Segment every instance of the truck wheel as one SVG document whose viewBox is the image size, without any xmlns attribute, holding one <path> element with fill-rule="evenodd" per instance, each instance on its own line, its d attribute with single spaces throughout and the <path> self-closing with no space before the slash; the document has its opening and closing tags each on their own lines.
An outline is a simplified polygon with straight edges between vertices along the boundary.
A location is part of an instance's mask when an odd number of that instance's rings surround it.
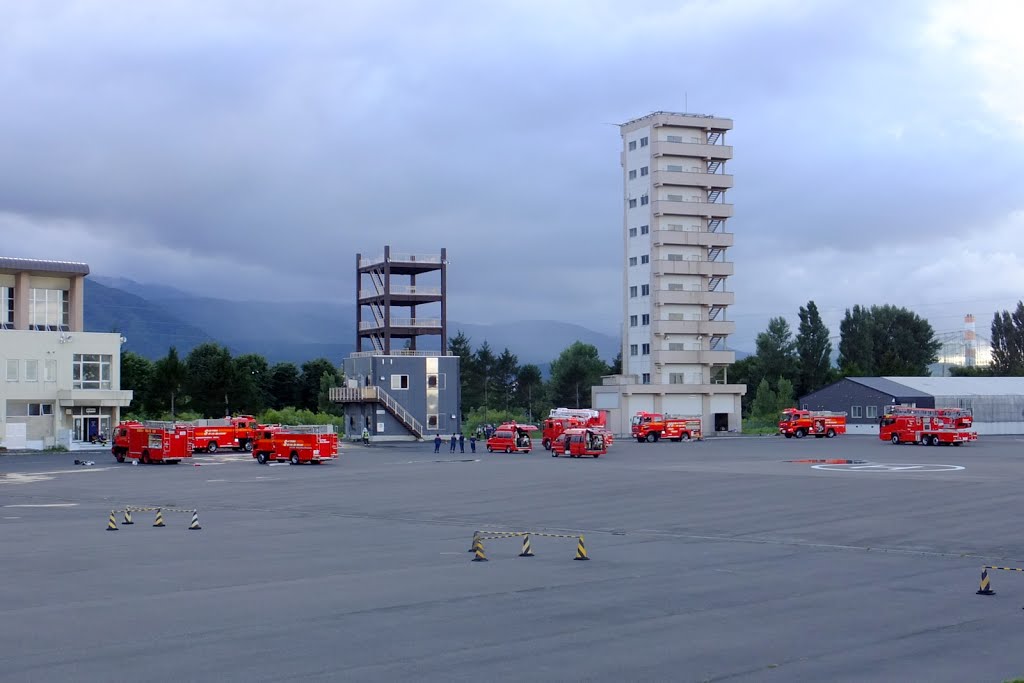
<svg viewBox="0 0 1024 683">
<path fill-rule="evenodd" d="M 125 456 L 123 453 L 119 452 L 114 454 L 117 462 L 120 463 L 124 463 L 125 461 Z"/>
<path fill-rule="evenodd" d="M 554 457 L 558 458 L 558 453 L 554 451 L 553 447 L 551 450 L 551 456 Z"/>
<path fill-rule="evenodd" d="M 646 437 L 646 441 L 649 443 L 653 443 L 657 440 L 657 436 L 652 432 L 653 433 L 649 433 Z"/>
<path fill-rule="evenodd" d="M 506 454 L 510 454 L 512 451 L 513 450 L 509 447 L 506 447 L 504 451 Z"/>
<path fill-rule="evenodd" d="M 835 430 L 830 428 L 826 433 L 826 438 L 834 438 L 836 434 Z"/>
<path fill-rule="evenodd" d="M 292 451 L 290 455 L 290 463 L 293 465 L 299 465 L 300 463 L 299 455 L 296 451 Z"/>
<path fill-rule="evenodd" d="M 245 452 L 251 452 L 253 449 L 253 443 L 250 441 L 246 441 L 243 448 Z"/>
<path fill-rule="evenodd" d="M 790 433 L 785 433 L 784 436 L 788 439 L 792 438 L 794 436 Z"/>
<path fill-rule="evenodd" d="M 637 437 L 636 439 L 638 443 L 642 443 L 645 441 L 644 437 Z"/>
<path fill-rule="evenodd" d="M 939 446 L 941 443 L 939 437 L 936 435 L 932 435 L 930 438 L 930 445 L 933 446 Z"/>
<path fill-rule="evenodd" d="M 216 453 L 218 449 L 218 444 L 214 441 L 210 441 L 207 447 L 207 452 L 213 454 L 211 453 Z"/>
<path fill-rule="evenodd" d="M 893 433 L 891 440 L 892 444 L 897 445 L 900 443 L 900 439 L 898 433 Z"/>
<path fill-rule="evenodd" d="M 795 435 L 798 439 L 802 438 L 806 435 L 806 431 L 804 428 L 800 428 L 796 430 Z"/>
<path fill-rule="evenodd" d="M 144 450 L 141 454 L 140 461 L 144 464 L 150 464 L 151 461 L 148 450 Z"/>
<path fill-rule="evenodd" d="M 488 453 L 494 452 L 493 451 L 492 447 L 488 446 L 487 445 L 486 449 Z"/>
<path fill-rule="evenodd" d="M 259 464 L 266 464 L 268 460 L 267 454 L 263 452 L 260 452 L 256 454 L 256 459 Z"/>
<path fill-rule="evenodd" d="M 546 438 L 542 440 L 542 445 L 545 450 L 551 450 L 551 441 Z"/>
<path fill-rule="evenodd" d="M 596 459 L 600 457 L 600 454 L 594 454 L 593 457 L 594 458 Z"/>
</svg>

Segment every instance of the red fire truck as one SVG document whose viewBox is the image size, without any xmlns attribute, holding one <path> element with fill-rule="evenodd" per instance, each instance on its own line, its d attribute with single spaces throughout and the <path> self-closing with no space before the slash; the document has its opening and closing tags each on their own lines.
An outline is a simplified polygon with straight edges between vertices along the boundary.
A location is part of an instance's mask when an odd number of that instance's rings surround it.
<svg viewBox="0 0 1024 683">
<path fill-rule="evenodd" d="M 129 421 L 120 423 L 115 430 L 111 451 L 117 461 L 123 463 L 127 459 L 137 460 L 144 464 L 157 463 L 170 463 L 177 464 L 180 460 L 192 457 L 194 445 L 192 427 L 184 425 L 177 425 L 171 422 L 141 422 Z"/>
<path fill-rule="evenodd" d="M 779 432 L 787 438 L 802 438 L 810 434 L 817 438 L 832 438 L 838 434 L 846 434 L 846 412 L 818 411 L 804 410 L 793 408 L 788 408 L 783 411 L 778 424 Z"/>
<path fill-rule="evenodd" d="M 950 444 L 958 446 L 968 442 L 977 440 L 977 433 L 972 429 L 973 419 L 970 411 L 954 408 L 919 408 L 908 406 L 897 405 L 888 407 L 880 421 L 879 438 L 895 444 L 906 443 L 937 446 Z"/>
<path fill-rule="evenodd" d="M 261 464 L 266 464 L 270 461 L 288 461 L 293 465 L 304 463 L 320 464 L 324 461 L 338 459 L 338 438 L 331 425 L 317 425 L 287 426 L 275 425 L 261 427 L 253 442 L 253 457 Z"/>
<path fill-rule="evenodd" d="M 597 458 L 607 452 L 607 445 L 603 432 L 594 429 L 584 428 L 570 428 L 555 438 L 551 445 L 552 458 L 561 455 L 568 455 L 575 458 L 586 456 Z"/>
<path fill-rule="evenodd" d="M 546 450 L 550 450 L 552 442 L 567 429 L 578 428 L 589 428 L 596 429 L 604 434 L 606 446 L 611 446 L 614 438 L 611 432 L 606 429 L 607 419 L 607 411 L 583 409 L 555 408 L 550 411 L 548 418 L 544 420 L 542 430 L 542 445 Z"/>
<path fill-rule="evenodd" d="M 662 414 L 638 411 L 631 420 L 631 434 L 639 442 L 655 442 L 661 439 L 669 439 L 676 442 L 693 439 L 702 439 L 702 421 L 700 417 L 692 416 L 666 416 Z"/>
<path fill-rule="evenodd" d="M 252 451 L 254 438 L 259 427 L 255 417 L 246 415 L 209 420 L 197 420 L 192 423 L 195 431 L 195 442 L 198 448 L 203 449 L 210 453 L 214 453 L 220 448 L 230 447 L 236 450 Z"/>
<path fill-rule="evenodd" d="M 517 452 L 528 453 L 532 451 L 532 442 L 529 433 L 538 431 L 538 427 L 531 425 L 522 425 L 511 421 L 500 425 L 486 442 L 486 448 L 489 453 L 497 451 L 508 453 Z"/>
</svg>

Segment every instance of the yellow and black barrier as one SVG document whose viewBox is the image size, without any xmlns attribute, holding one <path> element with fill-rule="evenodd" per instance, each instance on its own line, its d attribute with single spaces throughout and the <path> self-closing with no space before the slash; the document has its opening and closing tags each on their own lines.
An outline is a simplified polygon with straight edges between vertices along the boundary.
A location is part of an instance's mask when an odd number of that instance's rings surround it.
<svg viewBox="0 0 1024 683">
<path fill-rule="evenodd" d="M 568 538 L 577 540 L 577 550 L 574 560 L 589 560 L 582 534 L 559 534 L 529 531 L 504 532 L 500 531 L 475 531 L 473 535 L 470 552 L 474 553 L 473 561 L 477 562 L 488 561 L 483 548 L 483 540 L 498 540 L 523 537 L 522 548 L 519 557 L 535 557 L 530 540 L 531 536 L 554 538 Z"/>
<path fill-rule="evenodd" d="M 118 530 L 116 519 L 117 512 L 122 512 L 123 516 L 122 525 L 133 525 L 132 512 L 144 512 L 151 511 L 156 513 L 153 526 L 159 528 L 166 526 L 163 514 L 165 512 L 172 513 L 176 512 L 187 513 L 191 513 L 191 520 L 187 528 L 189 530 L 200 530 L 203 528 L 199 525 L 198 512 L 196 509 L 190 509 L 170 507 L 151 507 L 127 506 L 121 510 L 112 510 L 108 519 L 107 530 Z"/>
<path fill-rule="evenodd" d="M 982 567 L 981 580 L 980 578 L 979 588 L 976 592 L 977 595 L 995 595 L 995 591 L 992 589 L 991 582 L 988 575 L 988 570 L 996 570 L 1016 572 L 1024 572 L 1024 568 L 1005 567 L 997 566 L 989 566 L 987 565 Z"/>
</svg>

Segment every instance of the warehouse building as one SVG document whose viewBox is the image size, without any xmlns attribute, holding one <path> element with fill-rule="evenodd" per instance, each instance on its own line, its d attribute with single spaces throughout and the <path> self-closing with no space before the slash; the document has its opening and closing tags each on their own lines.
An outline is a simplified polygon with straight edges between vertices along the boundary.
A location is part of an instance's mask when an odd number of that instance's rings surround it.
<svg viewBox="0 0 1024 683">
<path fill-rule="evenodd" d="M 847 413 L 848 431 L 852 433 L 878 434 L 878 419 L 883 415 L 887 406 L 901 404 L 925 408 L 950 407 L 971 410 L 975 428 L 979 434 L 1024 434 L 1024 377 L 847 377 L 799 399 L 800 407 L 811 410 L 827 410 Z"/>
</svg>

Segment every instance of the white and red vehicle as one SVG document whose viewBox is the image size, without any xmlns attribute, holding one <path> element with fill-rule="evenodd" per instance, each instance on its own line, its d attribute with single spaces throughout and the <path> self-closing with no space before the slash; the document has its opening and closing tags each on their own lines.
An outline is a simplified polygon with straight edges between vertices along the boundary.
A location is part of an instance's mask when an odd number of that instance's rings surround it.
<svg viewBox="0 0 1024 683">
<path fill-rule="evenodd" d="M 126 459 L 137 460 L 143 464 L 160 463 L 178 464 L 182 459 L 192 458 L 194 444 L 192 428 L 186 425 L 177 425 L 171 422 L 145 422 L 127 421 L 119 424 L 115 430 L 111 451 L 117 461 L 123 463 Z"/>
<path fill-rule="evenodd" d="M 275 425 L 261 427 L 253 443 L 253 457 L 261 464 L 266 464 L 271 461 L 288 461 L 293 465 L 305 463 L 319 464 L 327 460 L 338 459 L 338 437 L 331 425 L 319 425 L 285 426 Z"/>
<path fill-rule="evenodd" d="M 611 446 L 614 440 L 614 436 L 607 428 L 607 411 L 600 410 L 586 409 L 554 408 L 549 413 L 542 426 L 542 445 L 546 450 L 550 450 L 552 442 L 567 429 L 580 428 L 590 428 L 602 432 L 605 437 L 606 446 Z"/>
<path fill-rule="evenodd" d="M 486 448 L 487 452 L 524 453 L 532 452 L 532 441 L 529 433 L 538 431 L 538 427 L 531 425 L 525 425 L 509 422 L 500 425 L 486 442 Z"/>
<path fill-rule="evenodd" d="M 666 416 L 662 414 L 638 411 L 631 420 L 631 435 L 639 442 L 655 442 L 661 439 L 667 439 L 678 442 L 683 440 L 702 439 L 702 421 L 700 417 L 694 416 Z"/>
<path fill-rule="evenodd" d="M 832 438 L 839 434 L 846 434 L 846 412 L 816 411 L 788 408 L 783 411 L 778 424 L 779 433 L 788 438 L 802 438 L 808 435 L 812 435 L 816 438 Z"/>
<path fill-rule="evenodd" d="M 551 453 L 553 458 L 562 455 L 568 455 L 575 458 L 586 456 L 597 458 L 607 453 L 607 444 L 603 432 L 596 429 L 584 428 L 570 428 L 555 438 L 551 445 Z"/>
<path fill-rule="evenodd" d="M 254 439 L 259 428 L 255 417 L 248 415 L 239 416 L 208 420 L 197 420 L 192 423 L 195 431 L 195 439 L 196 447 L 213 453 L 222 448 L 232 448 L 239 451 L 252 451 Z"/>
<path fill-rule="evenodd" d="M 958 445 L 977 440 L 977 432 L 972 429 L 973 419 L 970 411 L 954 408 L 920 408 L 899 405 L 888 407 L 885 415 L 880 419 L 879 438 L 895 444 L 906 443 L 937 446 L 942 445 Z"/>
</svg>

